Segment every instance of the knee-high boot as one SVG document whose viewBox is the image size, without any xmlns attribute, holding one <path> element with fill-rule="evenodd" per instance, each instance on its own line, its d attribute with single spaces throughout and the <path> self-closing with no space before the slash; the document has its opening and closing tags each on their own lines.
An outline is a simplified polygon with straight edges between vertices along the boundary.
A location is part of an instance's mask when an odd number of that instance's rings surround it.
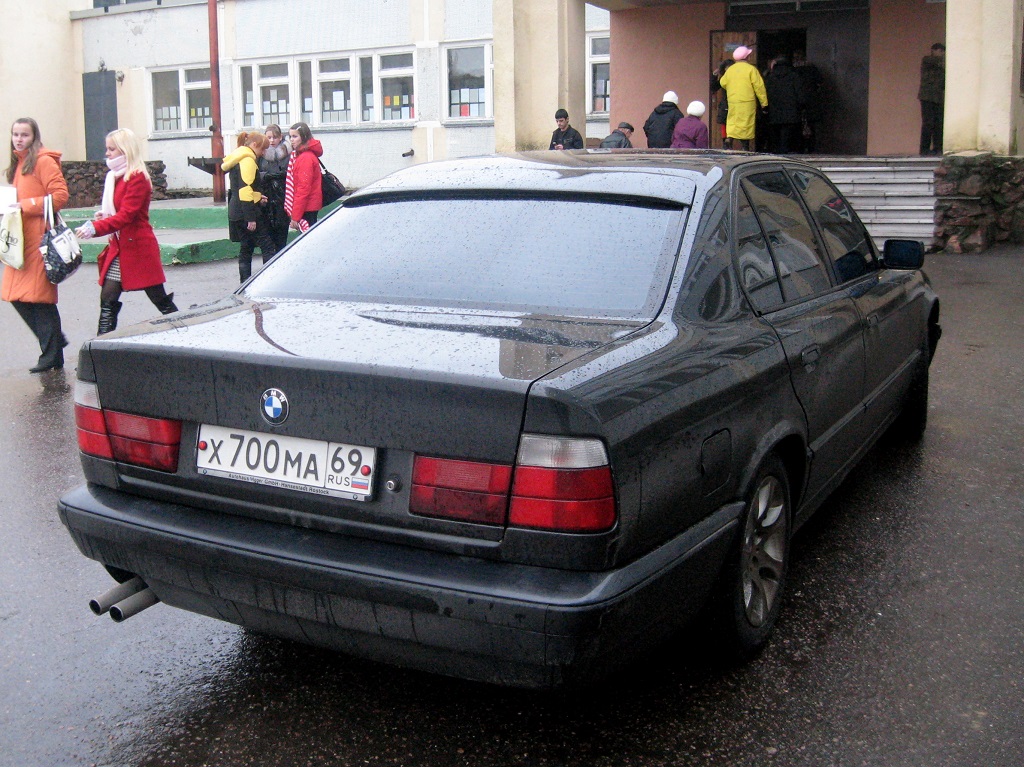
<svg viewBox="0 0 1024 767">
<path fill-rule="evenodd" d="M 160 313 L 166 315 L 178 311 L 178 309 L 173 301 L 174 293 L 169 293 L 153 303 L 160 312 Z"/>
<path fill-rule="evenodd" d="M 97 335 L 102 335 L 110 332 L 116 329 L 117 325 L 117 318 L 122 305 L 121 301 L 101 301 L 100 308 L 100 312 L 98 324 Z"/>
</svg>

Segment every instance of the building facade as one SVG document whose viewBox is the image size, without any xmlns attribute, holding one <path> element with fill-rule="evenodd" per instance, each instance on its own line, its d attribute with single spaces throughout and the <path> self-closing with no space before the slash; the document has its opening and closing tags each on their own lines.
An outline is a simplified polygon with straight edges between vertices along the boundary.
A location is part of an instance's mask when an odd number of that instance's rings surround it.
<svg viewBox="0 0 1024 767">
<path fill-rule="evenodd" d="M 218 0 L 217 8 L 221 125 L 225 145 L 230 152 L 237 132 L 306 121 L 325 148 L 324 160 L 346 184 L 356 187 L 413 162 L 494 152 L 494 40 L 491 0 L 289 0 Z M 210 157 L 213 119 L 209 4 L 207 0 L 157 0 L 69 2 L 47 0 L 34 10 L 20 10 L 20 23 L 28 30 L 40 17 L 52 18 L 58 35 L 69 42 L 62 64 L 40 82 L 61 81 L 66 92 L 54 98 L 40 93 L 38 83 L 24 83 L 23 105 L 4 104 L 5 119 L 33 113 L 44 127 L 46 140 L 73 159 L 102 159 L 104 134 L 115 127 L 129 127 L 145 140 L 148 159 L 165 161 L 169 188 L 210 187 L 210 177 L 187 159 Z M 608 12 L 592 6 L 584 12 L 586 44 L 593 46 L 594 85 L 603 95 L 585 117 L 578 111 L 574 122 L 581 131 L 601 138 L 608 133 Z M 546 109 L 541 128 L 550 135 L 556 103 Z"/>
<path fill-rule="evenodd" d="M 1021 41 L 1024 0 L 593 0 L 442 0 L 217 0 L 221 127 L 229 149 L 238 131 L 305 120 L 325 145 L 325 161 L 348 185 L 359 186 L 412 162 L 547 146 L 556 107 L 567 107 L 573 124 L 593 140 L 622 119 L 640 127 L 665 90 L 676 90 L 683 105 L 692 99 L 710 101 L 709 71 L 742 40 L 754 45 L 759 65 L 775 54 L 802 51 L 823 77 L 820 153 L 864 155 L 916 154 L 921 117 L 917 96 L 920 62 L 934 41 L 947 44 L 945 151 L 982 150 L 1015 155 L 1024 141 Z M 146 141 L 147 157 L 166 162 L 169 187 L 210 187 L 210 177 L 187 160 L 211 156 L 210 125 L 213 119 L 208 0 L 38 0 L 5 8 L 5 44 L 0 50 L 0 74 L 6 87 L 0 115 L 7 123 L 24 114 L 38 118 L 47 144 L 71 159 L 101 159 L 103 133 L 114 127 L 130 127 Z M 644 146 L 643 131 L 638 130 L 633 143 Z"/>
</svg>

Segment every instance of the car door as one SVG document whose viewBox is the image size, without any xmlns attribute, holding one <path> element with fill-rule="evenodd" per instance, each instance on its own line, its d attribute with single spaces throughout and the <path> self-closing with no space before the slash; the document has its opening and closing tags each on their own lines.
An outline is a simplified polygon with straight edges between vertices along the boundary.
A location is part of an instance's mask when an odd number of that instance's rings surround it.
<svg viewBox="0 0 1024 767">
<path fill-rule="evenodd" d="M 836 282 L 854 302 L 864 322 L 865 363 L 865 418 L 868 431 L 872 432 L 884 426 L 889 416 L 899 405 L 915 369 L 912 364 L 917 357 L 921 341 L 919 334 L 909 331 L 917 326 L 907 295 L 907 283 L 915 278 L 913 272 L 883 269 L 869 234 L 849 204 L 826 178 L 808 169 L 790 168 L 790 174 L 820 232 L 821 241 L 833 268 Z"/>
<path fill-rule="evenodd" d="M 865 356 L 861 316 L 846 290 L 836 290 L 819 249 L 813 229 L 794 186 L 781 167 L 748 173 L 740 181 L 740 196 L 749 199 L 750 213 L 756 218 L 779 279 L 782 303 L 775 307 L 763 302 L 760 310 L 778 334 L 789 363 L 794 388 L 806 415 L 811 462 L 807 487 L 808 498 L 830 487 L 830 480 L 845 469 L 857 453 L 864 437 L 863 404 L 865 373 Z M 751 228 L 751 221 L 744 222 L 744 204 L 737 205 L 738 233 Z M 757 303 L 770 294 L 761 286 Z"/>
</svg>

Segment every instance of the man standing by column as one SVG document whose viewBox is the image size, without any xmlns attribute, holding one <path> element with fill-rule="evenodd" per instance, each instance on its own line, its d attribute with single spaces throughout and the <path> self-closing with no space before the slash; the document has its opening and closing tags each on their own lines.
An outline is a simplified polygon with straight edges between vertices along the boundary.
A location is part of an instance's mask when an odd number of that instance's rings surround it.
<svg viewBox="0 0 1024 767">
<path fill-rule="evenodd" d="M 557 128 L 553 133 L 549 149 L 555 150 L 584 149 L 584 142 L 580 133 L 569 125 L 569 121 L 568 112 L 561 108 L 556 111 L 555 116 Z"/>
<path fill-rule="evenodd" d="M 921 103 L 922 121 L 920 148 L 920 155 L 941 155 L 943 144 L 943 124 L 945 69 L 945 46 L 941 43 L 935 43 L 931 48 L 930 55 L 923 57 L 921 67 L 921 81 L 918 97 Z"/>
</svg>

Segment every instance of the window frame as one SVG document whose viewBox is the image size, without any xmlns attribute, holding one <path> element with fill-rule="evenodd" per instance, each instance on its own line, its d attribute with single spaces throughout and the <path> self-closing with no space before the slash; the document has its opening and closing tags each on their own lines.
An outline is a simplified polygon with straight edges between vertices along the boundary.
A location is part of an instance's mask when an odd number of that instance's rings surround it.
<svg viewBox="0 0 1024 767">
<path fill-rule="evenodd" d="M 796 196 L 796 201 L 806 222 L 812 237 L 814 246 L 814 254 L 824 272 L 828 285 L 810 294 L 789 298 L 776 250 L 769 237 L 760 213 L 754 200 L 747 196 L 753 210 L 754 217 L 767 244 L 776 272 L 776 277 L 783 293 L 783 303 L 766 310 L 758 310 L 748 296 L 748 303 L 758 316 L 772 313 L 778 310 L 813 300 L 845 286 L 839 286 L 833 270 L 832 261 L 824 247 L 817 226 L 817 222 L 808 210 L 803 195 L 789 173 L 790 166 L 780 163 L 767 163 L 745 167 L 734 175 L 732 197 L 733 215 L 732 228 L 733 234 L 732 259 L 735 278 L 747 295 L 737 261 L 736 243 L 738 235 L 737 226 L 738 194 L 747 194 L 743 182 L 753 176 L 769 173 L 780 173 Z"/>
<path fill-rule="evenodd" d="M 150 133 L 155 136 L 163 136 L 183 133 L 196 134 L 208 133 L 212 120 L 212 84 L 209 74 L 206 80 L 189 82 L 187 73 L 205 70 L 210 71 L 208 62 L 174 67 L 155 68 L 148 70 L 149 119 Z M 156 113 L 156 90 L 153 77 L 168 73 L 177 73 L 178 115 L 178 128 L 158 128 L 159 120 Z M 204 125 L 196 127 L 189 125 L 189 93 L 207 91 L 211 102 L 211 112 Z"/>
<path fill-rule="evenodd" d="M 277 115 L 277 121 L 284 127 L 298 121 L 307 122 L 313 129 L 362 126 L 373 126 L 415 123 L 418 119 L 415 98 L 418 82 L 415 47 L 403 46 L 389 49 L 334 51 L 283 57 L 268 57 L 235 62 L 233 80 L 239 94 L 234 111 L 234 118 L 239 128 L 261 127 L 267 124 L 267 117 L 262 110 L 261 87 L 265 85 L 287 85 L 289 90 L 287 121 L 283 115 Z M 382 118 L 384 80 L 412 78 L 412 115 L 407 118 L 386 120 Z M 324 120 L 321 100 L 323 83 L 349 82 L 347 106 L 349 120 Z M 364 59 L 370 59 L 372 68 L 371 119 L 363 119 L 363 89 L 362 67 Z M 246 68 L 251 70 L 255 103 L 252 119 L 258 122 L 256 126 L 246 125 L 245 96 L 243 86 L 243 72 Z M 411 55 L 412 66 L 381 70 L 382 57 Z M 259 67 L 274 64 L 287 64 L 288 76 L 260 78 Z M 322 61 L 348 60 L 349 71 L 321 72 Z M 309 84 L 311 88 L 312 110 L 308 114 L 305 108 L 303 88 L 306 84 L 303 67 L 309 67 Z"/>
<path fill-rule="evenodd" d="M 606 116 L 610 114 L 611 91 L 610 84 L 610 30 L 600 30 L 590 32 L 586 34 L 587 54 L 586 76 L 587 110 L 587 116 Z M 594 66 L 603 64 L 609 66 L 608 87 L 605 96 L 607 109 L 603 111 L 593 109 L 596 100 L 594 70 Z M 609 42 L 609 53 L 596 55 L 593 52 L 594 40 L 607 38 Z"/>
<path fill-rule="evenodd" d="M 442 47 L 442 54 L 441 91 L 445 108 L 444 122 L 469 122 L 481 120 L 493 120 L 493 74 L 494 70 L 493 51 L 493 42 L 486 40 L 479 41 L 463 41 L 447 44 Z M 451 74 L 449 60 L 449 52 L 455 50 L 467 50 L 481 48 L 484 54 L 483 74 L 484 78 L 483 88 L 484 94 L 483 115 L 452 116 L 451 112 L 452 108 L 451 95 Z"/>
</svg>

